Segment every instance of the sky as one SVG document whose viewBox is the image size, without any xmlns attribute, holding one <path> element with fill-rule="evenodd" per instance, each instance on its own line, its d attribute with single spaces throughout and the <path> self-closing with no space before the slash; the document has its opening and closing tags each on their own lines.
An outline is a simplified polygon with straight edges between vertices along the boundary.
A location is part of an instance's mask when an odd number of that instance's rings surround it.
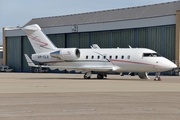
<svg viewBox="0 0 180 120">
<path fill-rule="evenodd" d="M 2 28 L 5 27 L 12 27 L 23 26 L 33 18 L 39 18 L 44 17 L 57 16 L 73 14 L 81 13 L 98 11 L 105 10 L 115 9 L 131 7 L 147 5 L 176 1 L 178 0 L 0 0 L 0 44 L 2 44 Z"/>
</svg>

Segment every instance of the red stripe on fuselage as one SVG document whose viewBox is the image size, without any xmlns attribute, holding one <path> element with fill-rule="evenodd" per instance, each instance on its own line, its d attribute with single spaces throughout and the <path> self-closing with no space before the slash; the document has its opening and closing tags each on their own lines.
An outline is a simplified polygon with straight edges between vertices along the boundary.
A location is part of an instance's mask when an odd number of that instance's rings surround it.
<svg viewBox="0 0 180 120">
<path fill-rule="evenodd" d="M 147 65 L 147 66 L 159 66 L 159 67 L 162 67 L 163 66 L 155 65 L 155 64 L 142 63 L 142 62 L 133 62 L 133 61 L 127 61 L 127 60 L 116 60 L 116 59 L 111 59 L 110 62 L 121 62 L 121 63 L 129 63 L 129 64 L 141 64 L 141 65 Z M 54 61 L 54 62 L 45 62 L 45 63 L 51 63 L 52 64 L 58 63 L 59 61 L 57 62 L 57 61 Z M 67 62 L 67 61 L 63 61 L 63 62 Z M 99 62 L 102 62 L 102 61 L 99 61 Z M 81 62 L 81 60 L 79 62 Z M 73 62 L 72 60 L 71 62 Z M 77 60 L 78 61 L 78 60 Z M 93 61 L 92 62 L 93 62 Z"/>
<path fill-rule="evenodd" d="M 160 65 L 148 64 L 149 63 L 136 62 L 123 60 L 118 60 L 112 59 L 109 61 L 114 62 L 119 62 L 126 63 L 139 64 L 151 66 L 158 66 Z"/>
</svg>

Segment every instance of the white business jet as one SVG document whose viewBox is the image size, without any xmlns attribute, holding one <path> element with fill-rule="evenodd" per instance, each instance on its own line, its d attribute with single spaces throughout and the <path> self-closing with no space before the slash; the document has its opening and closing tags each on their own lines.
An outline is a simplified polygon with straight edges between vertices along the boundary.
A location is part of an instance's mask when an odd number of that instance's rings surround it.
<svg viewBox="0 0 180 120">
<path fill-rule="evenodd" d="M 139 77 L 142 79 L 149 79 L 148 72 L 156 72 L 155 80 L 160 80 L 160 72 L 170 70 L 177 67 L 174 63 L 164 57 L 163 57 L 156 52 L 152 50 L 144 48 L 121 48 L 103 49 L 96 45 L 90 46 L 92 47 L 88 49 L 68 48 L 57 48 L 41 30 L 41 28 L 36 24 L 26 26 L 22 29 L 26 34 L 33 48 L 36 53 L 31 56 L 32 60 L 42 63 L 44 63 L 47 65 L 41 65 L 41 67 L 47 67 L 53 70 L 57 69 L 70 71 L 73 70 L 84 73 L 84 79 L 90 79 L 92 72 L 97 72 L 97 78 L 102 79 L 107 76 L 106 73 L 109 72 L 116 72 L 120 73 L 125 72 L 137 72 Z M 25 53 L 25 56 L 29 66 L 38 67 L 40 65 L 35 65 Z"/>
</svg>

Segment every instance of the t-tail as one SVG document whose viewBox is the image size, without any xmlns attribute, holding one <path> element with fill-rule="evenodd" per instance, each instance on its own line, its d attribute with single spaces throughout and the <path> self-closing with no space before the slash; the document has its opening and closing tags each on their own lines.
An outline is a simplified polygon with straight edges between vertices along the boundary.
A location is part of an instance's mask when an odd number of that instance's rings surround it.
<svg viewBox="0 0 180 120">
<path fill-rule="evenodd" d="M 57 49 L 57 48 L 43 32 L 42 32 L 40 27 L 38 26 L 40 25 L 34 24 L 32 25 L 26 26 L 22 29 L 26 34 L 33 48 L 36 53 L 49 52 Z"/>
</svg>

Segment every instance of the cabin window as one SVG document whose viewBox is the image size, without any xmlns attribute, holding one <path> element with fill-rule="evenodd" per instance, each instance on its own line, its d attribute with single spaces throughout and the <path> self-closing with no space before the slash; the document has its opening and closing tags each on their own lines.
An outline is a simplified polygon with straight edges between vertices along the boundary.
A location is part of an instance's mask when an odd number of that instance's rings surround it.
<svg viewBox="0 0 180 120">
<path fill-rule="evenodd" d="M 121 59 L 124 59 L 124 55 L 123 56 L 122 54 Z"/>
<path fill-rule="evenodd" d="M 106 56 L 104 56 L 104 59 L 106 59 Z"/>
<path fill-rule="evenodd" d="M 94 56 L 92 56 L 92 59 L 94 59 Z"/>
<path fill-rule="evenodd" d="M 118 59 L 118 56 L 116 54 L 115 59 Z"/>
<path fill-rule="evenodd" d="M 112 56 L 109 56 L 109 59 L 112 59 Z"/>
<path fill-rule="evenodd" d="M 127 59 L 130 59 L 130 55 L 129 56 L 128 54 Z"/>
<path fill-rule="evenodd" d="M 97 56 L 97 59 L 100 59 L 100 56 Z"/>
<path fill-rule="evenodd" d="M 86 56 L 86 59 L 88 59 L 88 56 Z"/>
</svg>

